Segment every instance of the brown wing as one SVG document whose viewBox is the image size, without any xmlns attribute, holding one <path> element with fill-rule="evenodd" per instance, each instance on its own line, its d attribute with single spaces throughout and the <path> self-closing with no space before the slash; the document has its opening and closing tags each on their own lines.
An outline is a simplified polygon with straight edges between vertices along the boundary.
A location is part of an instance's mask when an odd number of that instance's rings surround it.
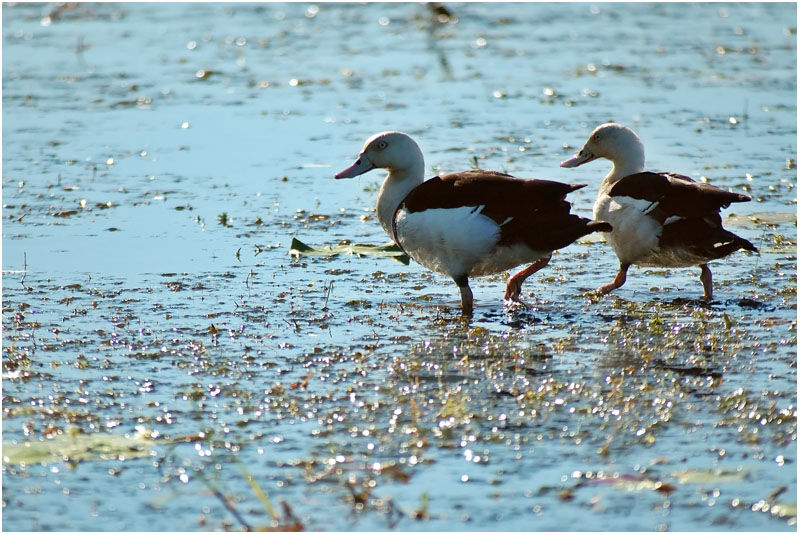
<svg viewBox="0 0 800 535">
<path fill-rule="evenodd" d="M 750 196 L 729 192 L 707 184 L 698 183 L 686 176 L 672 173 L 643 172 L 626 176 L 614 185 L 609 192 L 610 197 L 625 196 L 652 202 L 652 206 L 645 211 L 662 222 L 670 216 L 686 217 L 703 217 L 717 213 L 731 203 L 750 201 Z"/>
<path fill-rule="evenodd" d="M 567 245 L 579 237 L 594 231 L 607 229 L 590 224 L 590 220 L 570 214 L 571 205 L 564 198 L 572 191 L 582 188 L 586 184 L 572 185 L 554 181 L 531 179 L 519 179 L 505 173 L 476 169 L 468 171 L 430 178 L 410 193 L 399 206 L 412 213 L 428 209 L 445 208 L 474 207 L 493 220 L 501 227 L 500 245 L 523 242 L 534 249 L 553 250 Z"/>
<path fill-rule="evenodd" d="M 416 188 L 403 200 L 406 210 L 413 212 L 435 208 L 455 208 L 465 206 L 484 206 L 483 213 L 501 224 L 507 217 L 538 210 L 550 211 L 558 209 L 569 212 L 569 204 L 563 201 L 569 192 L 585 187 L 585 184 L 573 185 L 553 181 L 533 179 L 519 179 L 503 173 L 475 169 L 468 171 L 444 175 L 429 179 Z"/>
</svg>

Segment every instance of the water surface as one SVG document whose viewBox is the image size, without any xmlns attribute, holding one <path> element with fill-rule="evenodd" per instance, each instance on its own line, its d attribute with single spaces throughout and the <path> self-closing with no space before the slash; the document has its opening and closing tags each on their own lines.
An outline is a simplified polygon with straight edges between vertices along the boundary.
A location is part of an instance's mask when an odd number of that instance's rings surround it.
<svg viewBox="0 0 800 535">
<path fill-rule="evenodd" d="M 3 442 L 3 523 L 7 530 L 210 530 L 300 526 L 309 530 L 792 530 L 796 529 L 796 7 L 792 4 L 448 4 L 446 14 L 423 4 L 212 4 L 3 5 Z M 702 304 L 698 269 L 632 269 L 625 287 L 600 300 L 589 291 L 612 279 L 618 266 L 612 250 L 595 238 L 562 249 L 523 289 L 531 310 L 503 307 L 504 275 L 473 281 L 477 313 L 469 323 L 459 319 L 457 287 L 446 278 L 388 258 L 289 256 L 292 237 L 314 245 L 387 242 L 372 210 L 382 173 L 336 182 L 331 175 L 350 164 L 366 137 L 380 130 L 404 130 L 419 140 L 430 175 L 480 166 L 526 176 L 589 184 L 570 196 L 576 212 L 588 215 L 607 163 L 559 169 L 595 126 L 610 119 L 633 127 L 645 141 L 649 168 L 677 171 L 754 198 L 724 211 L 726 226 L 759 246 L 760 254 L 737 253 L 714 263 L 715 301 Z M 22 464 L 7 455 L 22 444 L 52 445 L 64 454 Z M 131 440 L 128 448 L 86 446 L 88 438 Z"/>
</svg>

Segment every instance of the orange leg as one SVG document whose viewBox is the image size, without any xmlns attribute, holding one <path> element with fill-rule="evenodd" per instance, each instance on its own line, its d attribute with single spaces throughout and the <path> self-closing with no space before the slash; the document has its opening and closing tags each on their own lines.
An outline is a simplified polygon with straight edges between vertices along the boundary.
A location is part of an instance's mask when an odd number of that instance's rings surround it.
<svg viewBox="0 0 800 535">
<path fill-rule="evenodd" d="M 525 304 L 520 300 L 521 288 L 525 279 L 544 267 L 549 263 L 551 257 L 549 255 L 547 258 L 541 259 L 533 263 L 529 266 L 518 273 L 509 278 L 505 292 L 504 299 Z"/>
<path fill-rule="evenodd" d="M 703 285 L 704 290 L 704 294 L 703 299 L 709 302 L 712 298 L 712 274 L 710 269 L 707 264 L 700 264 L 701 272 L 700 279 Z"/>
<path fill-rule="evenodd" d="M 631 264 L 620 264 L 620 268 L 615 278 L 611 283 L 601 286 L 597 291 L 604 295 L 622 286 L 626 281 L 626 275 L 629 268 Z"/>
</svg>

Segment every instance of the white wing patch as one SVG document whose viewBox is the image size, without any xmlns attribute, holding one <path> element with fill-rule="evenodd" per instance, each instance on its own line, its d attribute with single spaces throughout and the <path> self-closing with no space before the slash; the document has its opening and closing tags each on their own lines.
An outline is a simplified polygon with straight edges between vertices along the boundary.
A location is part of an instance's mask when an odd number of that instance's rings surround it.
<svg viewBox="0 0 800 535">
<path fill-rule="evenodd" d="M 656 201 L 657 202 L 651 202 L 648 207 L 646 207 L 643 211 L 644 215 L 648 215 L 652 212 L 657 208 L 658 208 L 660 203 Z"/>
<path fill-rule="evenodd" d="M 655 201 L 651 201 L 624 196 L 616 196 L 611 198 L 611 210 L 624 208 L 629 209 L 635 209 L 645 215 L 647 215 L 658 207 L 659 202 Z"/>
</svg>

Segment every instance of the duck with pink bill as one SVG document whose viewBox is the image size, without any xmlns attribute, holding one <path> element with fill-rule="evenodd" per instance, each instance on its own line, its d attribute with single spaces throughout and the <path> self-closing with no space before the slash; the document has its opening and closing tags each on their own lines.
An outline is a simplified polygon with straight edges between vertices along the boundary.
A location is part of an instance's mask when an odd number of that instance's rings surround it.
<svg viewBox="0 0 800 535">
<path fill-rule="evenodd" d="M 704 291 L 703 299 L 712 300 L 712 276 L 708 262 L 728 255 L 740 249 L 757 252 L 757 248 L 750 242 L 723 228 L 720 211 L 732 203 L 750 201 L 750 197 L 694 181 L 691 177 L 669 172 L 645 172 L 644 147 L 640 139 L 631 129 L 619 124 L 609 123 L 598 126 L 592 133 L 584 146 L 574 157 L 561 163 L 564 168 L 576 167 L 600 158 L 612 161 L 613 168 L 601 183 L 593 211 L 594 218 L 609 222 L 613 228 L 604 235 L 619 259 L 620 267 L 615 279 L 597 289 L 602 295 L 621 287 L 625 282 L 630 265 L 667 267 L 699 266 L 701 270 L 700 278 Z"/>
<path fill-rule="evenodd" d="M 377 217 L 385 232 L 412 258 L 425 267 L 453 278 L 460 290 L 462 315 L 472 315 L 473 295 L 469 285 L 469 278 L 502 272 L 523 264 L 531 264 L 508 279 L 504 298 L 519 303 L 523 281 L 548 263 L 553 252 L 592 232 L 612 230 L 606 222 L 593 221 L 570 213 L 571 205 L 565 199 L 567 194 L 584 186 L 537 179 L 521 179 L 499 172 L 476 169 L 424 179 L 425 164 L 422 152 L 416 142 L 407 134 L 391 131 L 369 137 L 354 164 L 335 175 L 336 179 L 351 178 L 377 168 L 389 171 L 377 195 Z"/>
</svg>

